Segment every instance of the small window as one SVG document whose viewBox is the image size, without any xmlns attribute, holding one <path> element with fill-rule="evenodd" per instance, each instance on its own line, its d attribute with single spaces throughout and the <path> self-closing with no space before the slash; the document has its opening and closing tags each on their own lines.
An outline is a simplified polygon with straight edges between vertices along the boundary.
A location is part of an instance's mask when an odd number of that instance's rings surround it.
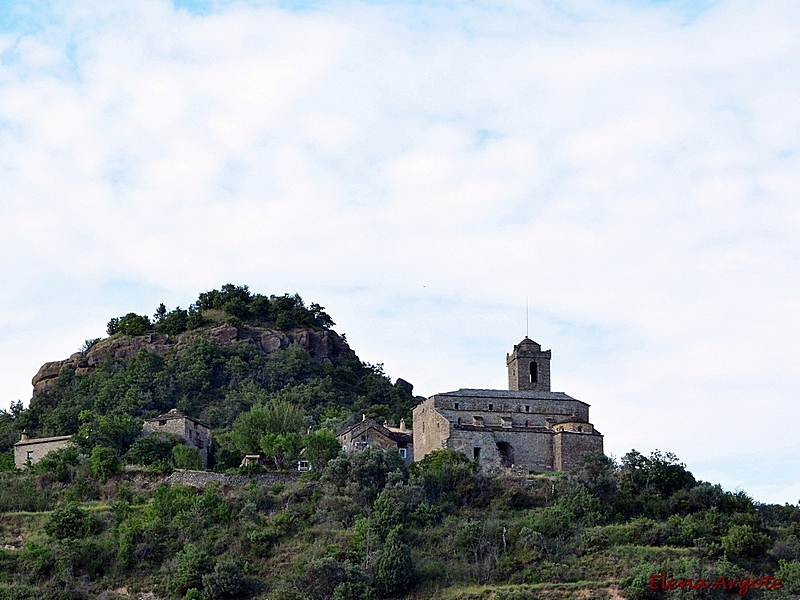
<svg viewBox="0 0 800 600">
<path fill-rule="evenodd" d="M 342 445 L 342 451 L 347 452 L 348 448 L 346 445 Z"/>
<path fill-rule="evenodd" d="M 159 426 L 166 426 L 167 422 L 166 420 L 159 420 Z"/>
<path fill-rule="evenodd" d="M 398 451 L 399 451 L 399 455 L 404 459 L 407 458 L 407 449 L 405 448 L 399 448 Z"/>
<path fill-rule="evenodd" d="M 490 411 L 493 410 L 493 405 L 494 404 L 490 403 L 488 404 L 488 408 Z"/>
<path fill-rule="evenodd" d="M 473 452 L 473 460 L 480 460 L 481 448 L 479 447 L 474 447 Z"/>
<path fill-rule="evenodd" d="M 454 403 L 454 409 L 457 410 L 459 409 L 459 403 Z"/>
<path fill-rule="evenodd" d="M 536 362 L 531 362 L 530 365 L 530 382 L 533 383 L 537 383 L 538 381 L 538 366 Z"/>
<path fill-rule="evenodd" d="M 461 424 L 461 420 L 460 416 L 457 420 L 457 424 L 459 425 Z"/>
<path fill-rule="evenodd" d="M 33 459 L 34 455 L 34 452 L 32 451 L 27 451 L 27 459 Z"/>
<path fill-rule="evenodd" d="M 578 427 L 578 432 L 582 432 L 583 431 L 581 426 Z"/>
<path fill-rule="evenodd" d="M 529 421 L 527 420 L 525 420 L 525 427 L 528 427 L 529 425 Z"/>
<path fill-rule="evenodd" d="M 525 412 L 530 412 L 530 407 L 531 406 L 527 405 L 525 407 Z"/>
</svg>

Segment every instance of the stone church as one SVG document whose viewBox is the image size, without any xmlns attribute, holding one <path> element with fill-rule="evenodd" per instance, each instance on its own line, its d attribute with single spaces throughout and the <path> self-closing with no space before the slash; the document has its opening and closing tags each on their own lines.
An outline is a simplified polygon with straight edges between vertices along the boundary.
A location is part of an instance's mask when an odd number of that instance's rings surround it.
<svg viewBox="0 0 800 600">
<path fill-rule="evenodd" d="M 526 336 L 507 357 L 509 390 L 465 389 L 433 395 L 413 409 L 413 434 L 414 460 L 420 460 L 435 449 L 449 448 L 462 452 L 470 459 L 478 461 L 485 472 L 494 469 L 513 469 L 525 472 L 568 471 L 576 467 L 582 454 L 589 452 L 603 452 L 603 437 L 589 421 L 589 405 L 560 392 L 551 392 L 550 379 L 551 350 L 542 351 L 541 346 Z"/>
</svg>

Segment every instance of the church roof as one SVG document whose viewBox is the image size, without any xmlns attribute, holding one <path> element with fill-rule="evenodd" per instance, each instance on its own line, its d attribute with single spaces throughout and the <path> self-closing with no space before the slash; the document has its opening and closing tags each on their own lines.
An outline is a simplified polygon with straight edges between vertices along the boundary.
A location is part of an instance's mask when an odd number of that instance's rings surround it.
<svg viewBox="0 0 800 600">
<path fill-rule="evenodd" d="M 507 390 L 479 389 L 458 389 L 460 390 L 435 394 L 437 396 L 490 398 L 505 399 L 530 399 L 570 401 L 577 402 L 589 406 L 589 404 L 573 398 L 562 392 L 554 392 L 538 390 L 519 391 Z"/>
</svg>

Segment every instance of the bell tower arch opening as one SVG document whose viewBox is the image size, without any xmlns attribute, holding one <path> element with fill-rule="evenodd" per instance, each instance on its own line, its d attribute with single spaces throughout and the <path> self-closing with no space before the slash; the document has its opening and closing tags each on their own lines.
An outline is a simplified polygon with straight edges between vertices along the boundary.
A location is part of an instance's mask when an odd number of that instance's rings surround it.
<svg viewBox="0 0 800 600">
<path fill-rule="evenodd" d="M 509 391 L 550 391 L 550 368 L 551 354 L 550 350 L 543 351 L 540 344 L 526 337 L 520 343 L 515 345 L 512 353 L 507 356 L 507 361 L 509 385 Z"/>
</svg>

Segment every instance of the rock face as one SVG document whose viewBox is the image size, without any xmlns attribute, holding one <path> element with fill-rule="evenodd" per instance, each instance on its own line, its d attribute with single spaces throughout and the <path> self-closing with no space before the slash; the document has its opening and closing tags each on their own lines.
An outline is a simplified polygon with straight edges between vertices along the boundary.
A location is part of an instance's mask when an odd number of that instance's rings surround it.
<svg viewBox="0 0 800 600">
<path fill-rule="evenodd" d="M 182 353 L 190 343 L 198 338 L 204 338 L 224 346 L 242 342 L 254 345 L 267 354 L 283 349 L 294 343 L 306 349 L 314 362 L 327 362 L 352 351 L 344 340 L 335 331 L 302 327 L 284 330 L 253 326 L 236 326 L 226 323 L 211 328 L 196 330 L 173 336 L 161 333 L 151 333 L 139 336 L 107 338 L 98 342 L 86 353 L 77 353 L 64 360 L 45 363 L 33 378 L 34 395 L 50 390 L 54 385 L 59 374 L 64 367 L 73 366 L 77 375 L 89 375 L 101 361 L 108 358 L 127 359 L 134 357 L 142 349 L 162 355 L 171 352 Z"/>
</svg>

